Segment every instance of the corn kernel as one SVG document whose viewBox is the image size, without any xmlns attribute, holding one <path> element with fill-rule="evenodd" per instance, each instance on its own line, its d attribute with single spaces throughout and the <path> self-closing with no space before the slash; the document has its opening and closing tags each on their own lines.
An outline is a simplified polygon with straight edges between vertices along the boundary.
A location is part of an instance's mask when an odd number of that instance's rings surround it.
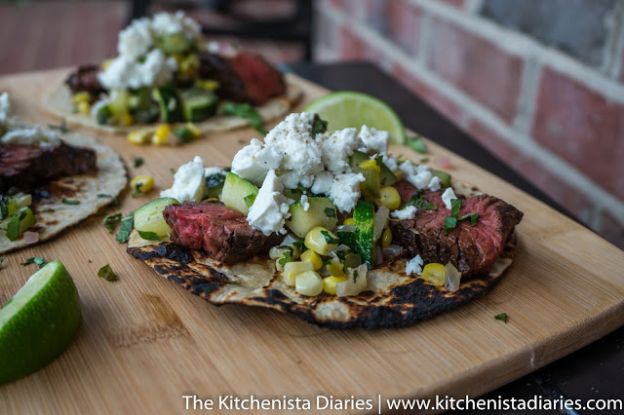
<svg viewBox="0 0 624 415">
<path fill-rule="evenodd" d="M 314 271 L 317 271 L 322 268 L 323 264 L 323 260 L 322 259 L 315 251 L 308 249 L 302 254 L 301 255 L 301 260 L 303 261 L 307 261 L 311 263 Z"/>
<path fill-rule="evenodd" d="M 401 204 L 401 198 L 399 193 L 396 188 L 390 186 L 382 187 L 380 190 L 379 200 L 381 204 L 391 210 L 395 210 L 399 208 Z"/>
<path fill-rule="evenodd" d="M 154 186 L 154 180 L 151 176 L 145 175 L 138 175 L 131 180 L 130 185 L 134 195 L 145 194 L 152 190 Z"/>
<path fill-rule="evenodd" d="M 292 261 L 294 262 L 289 262 L 284 265 L 283 273 L 282 274 L 284 279 L 288 285 L 293 286 L 295 285 L 295 279 L 297 275 L 307 271 L 313 271 L 313 266 L 311 262 L 305 261 Z"/>
<path fill-rule="evenodd" d="M 317 272 L 310 270 L 297 275 L 295 283 L 295 290 L 299 293 L 308 296 L 316 296 L 320 294 L 323 290 L 323 282 L 320 276 Z"/>
<path fill-rule="evenodd" d="M 385 228 L 382 234 L 381 241 L 383 249 L 384 248 L 386 248 L 390 246 L 392 242 L 393 236 L 391 231 L 390 228 Z"/>
<path fill-rule="evenodd" d="M 352 226 L 356 225 L 355 224 L 355 219 L 354 221 L 353 217 L 348 217 L 343 221 L 343 225 Z"/>
<path fill-rule="evenodd" d="M 117 120 L 118 124 L 123 127 L 126 127 L 131 125 L 134 123 L 134 119 L 130 113 L 126 112 L 122 112 L 119 116 Z"/>
<path fill-rule="evenodd" d="M 155 131 L 152 137 L 152 143 L 155 145 L 166 145 L 170 143 L 170 137 L 172 133 L 171 125 L 167 124 L 160 124 Z"/>
<path fill-rule="evenodd" d="M 220 85 L 218 81 L 210 79 L 203 80 L 199 79 L 201 80 L 196 81 L 196 85 L 201 88 L 204 89 L 211 91 L 214 91 L 218 89 Z"/>
<path fill-rule="evenodd" d="M 336 260 L 331 260 L 326 266 L 326 268 L 328 272 L 331 276 L 340 277 L 344 277 L 345 275 L 344 270 L 344 266 L 340 261 Z"/>
<path fill-rule="evenodd" d="M 376 161 L 377 160 L 371 159 L 363 161 L 359 164 L 359 167 L 363 170 L 369 170 L 373 171 L 377 173 L 380 173 L 380 168 Z"/>
<path fill-rule="evenodd" d="M 318 225 L 317 227 L 311 229 L 305 236 L 304 243 L 307 248 L 312 250 L 321 255 L 327 255 L 334 249 L 335 249 L 339 240 L 336 236 L 327 229 Z"/>
<path fill-rule="evenodd" d="M 421 276 L 425 281 L 430 283 L 436 286 L 443 286 L 445 283 L 446 266 L 440 263 L 429 263 L 424 266 Z"/>
<path fill-rule="evenodd" d="M 323 278 L 323 291 L 327 293 L 332 295 L 336 295 L 336 286 L 338 283 L 346 281 L 346 277 L 342 277 L 330 276 L 329 277 Z"/>
<path fill-rule="evenodd" d="M 78 113 L 82 115 L 89 116 L 90 114 L 91 106 L 89 102 L 87 101 L 83 101 L 76 103 L 76 109 Z"/>
<path fill-rule="evenodd" d="M 79 104 L 77 103 L 84 102 L 89 103 L 91 99 L 91 97 L 89 93 L 85 91 L 80 91 L 82 92 L 78 92 L 72 96 L 72 100 L 74 104 Z"/>
<path fill-rule="evenodd" d="M 151 131 L 146 129 L 137 129 L 139 130 L 134 130 L 129 133 L 127 137 L 128 142 L 133 144 L 140 145 L 146 144 L 150 141 Z"/>
</svg>

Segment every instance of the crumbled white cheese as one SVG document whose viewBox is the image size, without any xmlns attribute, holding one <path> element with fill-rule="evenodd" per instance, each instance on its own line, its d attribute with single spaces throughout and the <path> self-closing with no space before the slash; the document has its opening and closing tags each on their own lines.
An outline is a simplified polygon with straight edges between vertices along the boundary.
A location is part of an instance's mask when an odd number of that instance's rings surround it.
<svg viewBox="0 0 624 415">
<path fill-rule="evenodd" d="M 45 147 L 54 147 L 60 144 L 60 137 L 57 131 L 49 129 L 45 129 L 37 126 L 33 127 L 16 128 L 8 131 L 0 138 L 0 143 L 5 144 L 21 145 Z"/>
<path fill-rule="evenodd" d="M 317 174 L 313 184 L 311 190 L 314 194 L 329 194 L 331 187 L 334 177 L 329 171 L 324 171 Z"/>
<path fill-rule="evenodd" d="M 8 119 L 10 112 L 10 102 L 8 93 L 5 92 L 0 94 L 0 124 L 4 124 Z"/>
<path fill-rule="evenodd" d="M 323 165 L 321 161 L 321 150 L 313 138 L 311 133 L 313 115 L 308 113 L 295 113 L 288 116 L 268 133 L 265 139 L 265 145 L 271 148 L 281 156 L 281 162 L 280 166 L 282 170 L 294 172 L 302 179 L 307 177 L 309 183 L 312 181 L 311 176 L 323 170 Z"/>
<path fill-rule="evenodd" d="M 322 137 L 321 142 L 322 158 L 324 163 L 328 170 L 334 173 L 339 173 L 347 171 L 349 168 L 349 156 L 352 155 L 358 144 L 355 128 L 346 128 L 335 132 L 326 138 Z"/>
<path fill-rule="evenodd" d="M 202 158 L 196 155 L 193 160 L 179 167 L 175 174 L 172 187 L 159 193 L 161 197 L 172 197 L 180 202 L 193 201 L 200 201 L 203 196 L 205 186 L 204 165 Z"/>
<path fill-rule="evenodd" d="M 416 256 L 406 262 L 405 271 L 406 275 L 418 275 L 422 273 L 422 266 L 424 262 L 420 255 L 416 255 Z"/>
<path fill-rule="evenodd" d="M 282 194 L 283 186 L 276 174 L 274 169 L 269 170 L 257 195 L 254 202 L 250 208 L 248 214 L 247 219 L 250 225 L 267 235 L 276 232 L 282 232 L 285 221 L 288 215 L 289 209 L 287 198 Z"/>
<path fill-rule="evenodd" d="M 300 203 L 303 208 L 304 211 L 308 211 L 310 207 L 309 199 L 308 198 L 306 194 L 302 195 L 300 199 Z"/>
<path fill-rule="evenodd" d="M 152 19 L 152 28 L 157 35 L 166 35 L 180 33 L 184 34 L 189 39 L 195 39 L 201 34 L 201 26 L 192 19 L 188 17 L 182 11 L 178 11 L 174 14 L 170 13 L 157 13 Z"/>
<path fill-rule="evenodd" d="M 329 197 L 340 212 L 349 212 L 354 208 L 360 196 L 359 184 L 365 180 L 363 174 L 347 173 L 336 175 L 330 187 Z"/>
<path fill-rule="evenodd" d="M 441 197 L 444 204 L 447 209 L 451 210 L 452 206 L 452 200 L 453 200 L 457 199 L 456 195 L 451 187 L 449 187 L 443 192 Z"/>
<path fill-rule="evenodd" d="M 250 143 L 237 152 L 232 162 L 232 171 L 240 176 L 257 184 L 261 184 L 269 170 L 276 169 L 280 166 L 281 159 L 281 155 L 272 147 L 264 145 L 257 139 L 252 139 Z"/>
<path fill-rule="evenodd" d="M 98 74 L 98 78 L 101 84 L 106 88 L 110 90 L 121 89 L 136 89 L 145 86 L 159 86 L 168 82 L 172 79 L 177 66 L 175 59 L 171 57 L 167 58 L 163 52 L 157 49 L 155 49 L 146 54 L 144 61 L 140 62 L 131 59 L 125 56 L 121 55 L 112 60 L 105 70 Z"/>
<path fill-rule="evenodd" d="M 428 185 L 428 188 L 429 190 L 434 192 L 440 190 L 441 186 L 441 183 L 439 177 L 435 176 L 433 176 L 430 181 Z"/>
<path fill-rule="evenodd" d="M 417 210 L 416 206 L 411 205 L 407 205 L 409 206 L 406 206 L 402 209 L 393 211 L 391 214 L 392 217 L 401 220 L 412 219 L 415 215 L 417 211 Z"/>
<path fill-rule="evenodd" d="M 137 59 L 149 51 L 153 44 L 150 19 L 146 18 L 134 19 L 131 24 L 119 33 L 117 49 L 119 54 L 131 60 Z"/>
<path fill-rule="evenodd" d="M 405 161 L 399 165 L 399 169 L 403 172 L 407 181 L 420 190 L 428 188 L 433 176 L 429 168 L 425 165 L 421 165 L 415 166 L 411 161 Z"/>
<path fill-rule="evenodd" d="M 397 171 L 398 169 L 398 163 L 396 159 L 392 156 L 386 153 L 382 153 L 382 160 L 385 165 L 393 172 Z"/>
<path fill-rule="evenodd" d="M 387 131 L 383 131 L 368 127 L 365 125 L 361 127 L 358 137 L 361 142 L 366 149 L 371 150 L 377 153 L 386 153 L 388 149 L 389 134 Z"/>
</svg>

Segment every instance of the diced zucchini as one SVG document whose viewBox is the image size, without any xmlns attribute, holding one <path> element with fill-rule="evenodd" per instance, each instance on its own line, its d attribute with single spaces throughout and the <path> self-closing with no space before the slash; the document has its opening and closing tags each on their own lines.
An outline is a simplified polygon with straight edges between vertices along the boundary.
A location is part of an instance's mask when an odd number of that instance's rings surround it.
<svg viewBox="0 0 624 415">
<path fill-rule="evenodd" d="M 32 210 L 28 207 L 22 207 L 9 219 L 7 224 L 6 235 L 9 240 L 14 241 L 18 239 L 25 231 L 31 227 L 36 224 L 36 219 Z"/>
<path fill-rule="evenodd" d="M 145 124 L 153 123 L 159 119 L 160 111 L 158 104 L 153 98 L 150 89 L 146 88 L 142 88 L 129 94 L 128 105 L 130 111 L 134 118 L 138 123 Z"/>
<path fill-rule="evenodd" d="M 249 209 L 253 203 L 258 192 L 258 187 L 254 185 L 254 184 L 232 172 L 228 172 L 226 176 L 220 198 L 225 205 L 246 215 L 248 214 Z"/>
<path fill-rule="evenodd" d="M 374 206 L 370 201 L 360 200 L 356 206 L 353 217 L 355 221 L 355 225 L 356 229 L 355 234 L 355 251 L 360 254 L 362 258 L 367 264 L 372 265 L 374 261 L 374 245 L 375 241 L 374 234 Z"/>
<path fill-rule="evenodd" d="M 165 53 L 169 55 L 178 54 L 182 54 L 190 50 L 193 45 L 192 41 L 187 38 L 183 33 L 172 33 L 164 36 L 160 38 L 160 46 Z"/>
<path fill-rule="evenodd" d="M 109 103 L 99 106 L 95 114 L 96 122 L 100 125 L 110 125 L 114 124 L 114 115 L 110 105 Z"/>
<path fill-rule="evenodd" d="M 182 92 L 181 93 L 181 99 L 184 115 L 186 121 L 195 122 L 203 121 L 216 113 L 218 98 L 213 92 L 198 88 L 193 88 Z"/>
<path fill-rule="evenodd" d="M 446 188 L 446 187 L 450 187 L 452 184 L 452 176 L 449 174 L 443 171 L 434 169 L 430 169 L 431 172 L 433 176 L 438 177 L 440 180 L 441 187 Z"/>
<path fill-rule="evenodd" d="M 181 104 L 174 88 L 168 87 L 163 87 L 159 88 L 155 88 L 152 93 L 154 99 L 158 104 L 160 112 L 160 122 L 171 123 L 183 121 L 184 118 Z"/>
<path fill-rule="evenodd" d="M 360 172 L 360 164 L 365 161 L 370 159 L 370 157 L 366 153 L 359 151 L 354 151 L 350 158 L 350 165 L 353 171 L 357 173 Z"/>
<path fill-rule="evenodd" d="M 308 197 L 309 208 L 306 212 L 300 202 L 293 203 L 290 208 L 291 218 L 285 223 L 295 235 L 301 238 L 305 237 L 309 230 L 317 226 L 322 226 L 331 231 L 337 226 L 337 219 L 336 208 L 329 198 L 321 197 Z"/>
<path fill-rule="evenodd" d="M 156 234 L 160 239 L 167 237 L 171 230 L 169 226 L 166 222 L 162 214 L 166 206 L 179 203 L 175 198 L 160 198 L 151 201 L 139 208 L 134 213 L 134 221 L 135 229 L 141 232 L 151 232 Z"/>
</svg>

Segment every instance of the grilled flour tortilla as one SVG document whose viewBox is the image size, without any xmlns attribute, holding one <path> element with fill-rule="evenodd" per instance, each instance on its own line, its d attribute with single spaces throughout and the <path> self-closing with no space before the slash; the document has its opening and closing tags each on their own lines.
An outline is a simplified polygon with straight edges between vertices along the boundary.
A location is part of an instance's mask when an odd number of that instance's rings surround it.
<svg viewBox="0 0 624 415">
<path fill-rule="evenodd" d="M 43 104 L 47 111 L 66 120 L 70 125 L 75 124 L 113 133 L 126 133 L 134 130 L 157 127 L 157 123 L 153 124 L 139 124 L 128 127 L 108 126 L 98 124 L 92 117 L 79 114 L 75 112 L 70 89 L 64 83 L 50 90 L 44 95 Z M 285 96 L 273 98 L 264 104 L 255 108 L 265 122 L 281 118 L 293 108 L 302 96 L 302 89 L 287 78 L 287 87 Z M 216 115 L 204 121 L 194 124 L 204 133 L 226 131 L 248 126 L 249 122 L 245 119 L 237 116 Z"/>
<path fill-rule="evenodd" d="M 516 246 L 515 233 L 508 239 L 503 253 L 497 260 L 488 274 L 463 278 L 459 289 L 454 292 L 428 284 L 419 278 L 405 275 L 405 259 L 399 259 L 368 271 L 369 290 L 355 296 L 339 297 L 325 294 L 315 297 L 310 297 L 297 293 L 294 287 L 288 286 L 277 271 L 273 260 L 257 258 L 246 262 L 228 265 L 213 260 L 202 251 L 188 249 L 166 241 L 156 245 L 140 238 L 134 230 L 129 242 L 128 252 L 151 267 L 162 276 L 215 305 L 238 304 L 268 308 L 291 313 L 311 323 L 330 328 L 360 328 L 373 329 L 403 327 L 431 318 L 482 296 L 500 279 L 513 260 Z M 455 185 L 457 193 L 468 193 L 468 187 Z"/>
<path fill-rule="evenodd" d="M 11 242 L 4 233 L 0 233 L 0 254 L 28 246 L 51 238 L 67 228 L 80 222 L 114 200 L 125 187 L 127 182 L 125 167 L 119 155 L 109 147 L 96 143 L 94 139 L 75 133 L 62 134 L 62 140 L 68 144 L 78 147 L 93 149 L 96 153 L 97 159 L 97 175 L 76 175 L 49 182 L 50 197 L 35 203 L 35 215 L 38 223 L 28 231 L 39 233 L 38 239 L 33 239 L 23 237 Z M 79 204 L 69 204 L 63 203 L 63 198 L 79 201 Z"/>
</svg>

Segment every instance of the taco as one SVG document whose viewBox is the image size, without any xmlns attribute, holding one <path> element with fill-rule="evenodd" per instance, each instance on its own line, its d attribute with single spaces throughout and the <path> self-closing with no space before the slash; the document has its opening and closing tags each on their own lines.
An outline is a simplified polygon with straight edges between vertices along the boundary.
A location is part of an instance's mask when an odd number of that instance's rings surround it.
<svg viewBox="0 0 624 415">
<path fill-rule="evenodd" d="M 151 140 L 158 144 L 172 144 L 183 143 L 204 133 L 227 130 L 249 125 L 261 130 L 263 122 L 284 116 L 300 97 L 303 92 L 261 56 L 253 53 L 238 50 L 228 45 L 207 42 L 202 38 L 200 26 L 181 12 L 173 14 L 160 13 L 151 18 L 136 19 L 118 35 L 118 56 L 99 65 L 82 65 L 70 74 L 64 84 L 56 86 L 44 95 L 44 106 L 51 112 L 68 121 L 111 132 L 136 132 L 128 137 L 132 142 L 144 144 Z M 168 125 L 170 134 L 161 134 L 152 140 L 153 133 L 159 125 Z"/>
<path fill-rule="evenodd" d="M 127 182 L 125 168 L 119 155 L 110 148 L 97 143 L 92 139 L 79 134 L 60 131 L 21 123 L 8 117 L 8 95 L 3 93 L 0 97 L 0 254 L 47 240 L 69 227 L 78 223 L 115 200 Z"/>
<path fill-rule="evenodd" d="M 334 328 L 379 328 L 407 326 L 481 297 L 498 281 L 513 260 L 516 245 L 515 228 L 523 214 L 510 204 L 454 180 L 449 174 L 388 155 L 388 133 L 363 126 L 359 132 L 352 128 L 326 133 L 325 123 L 314 114 L 292 114 L 267 134 L 264 143 L 254 139 L 236 154 L 230 168 L 205 167 L 200 156 L 179 168 L 170 189 L 134 212 L 134 229 L 130 237 L 128 253 L 149 265 L 159 274 L 212 303 L 253 305 L 289 312 L 317 325 Z"/>
</svg>

